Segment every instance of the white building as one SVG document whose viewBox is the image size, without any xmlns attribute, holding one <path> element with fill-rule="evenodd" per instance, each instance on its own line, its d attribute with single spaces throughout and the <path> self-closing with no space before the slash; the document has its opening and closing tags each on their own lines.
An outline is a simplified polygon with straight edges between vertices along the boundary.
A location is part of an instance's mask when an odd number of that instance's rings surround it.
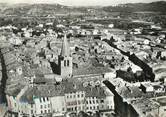
<svg viewBox="0 0 166 117">
<path fill-rule="evenodd" d="M 60 115 L 64 115 L 66 111 L 66 107 L 65 96 L 57 96 L 55 97 L 51 97 L 50 99 L 52 107 L 52 113 L 54 113 L 54 117 L 56 115 L 62 114 Z"/>
<path fill-rule="evenodd" d="M 9 95 L 7 95 L 8 105 L 9 110 L 18 114 L 19 117 L 26 116 L 44 117 L 52 114 L 55 116 L 61 115 L 65 115 L 66 112 L 74 112 L 79 113 L 80 111 L 89 112 L 93 112 L 101 110 L 110 110 L 110 111 L 114 109 L 114 97 L 112 93 L 107 88 L 102 86 L 98 84 L 97 83 L 98 87 L 94 85 L 95 86 L 90 86 L 90 81 L 86 86 L 81 83 L 76 84 L 70 81 L 63 81 L 62 84 L 58 85 L 34 85 L 30 85 L 30 87 L 25 87 L 21 90 L 19 92 L 16 97 Z"/>
<path fill-rule="evenodd" d="M 83 91 L 76 91 L 78 92 L 73 92 L 65 94 L 66 105 L 67 111 L 75 111 L 73 112 L 85 111 L 85 92 Z"/>
</svg>

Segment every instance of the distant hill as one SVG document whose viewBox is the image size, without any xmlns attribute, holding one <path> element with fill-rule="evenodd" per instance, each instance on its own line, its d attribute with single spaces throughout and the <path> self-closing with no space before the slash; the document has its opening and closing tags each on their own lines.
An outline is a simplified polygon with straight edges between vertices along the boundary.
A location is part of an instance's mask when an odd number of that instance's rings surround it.
<svg viewBox="0 0 166 117">
<path fill-rule="evenodd" d="M 0 15 L 7 15 L 26 16 L 54 16 L 58 14 L 62 14 L 66 15 L 70 13 L 75 14 L 88 14 L 93 15 L 104 14 L 112 12 L 143 12 L 147 11 L 154 12 L 166 12 L 166 2 L 164 1 L 158 1 L 160 2 L 144 3 L 136 3 L 130 4 L 132 3 L 126 4 L 121 4 L 117 6 L 111 6 L 103 7 L 99 6 L 91 7 L 90 6 L 84 7 L 71 7 L 58 4 L 13 4 L 15 5 L 0 3 Z"/>
<path fill-rule="evenodd" d="M 155 12 L 166 12 L 166 2 L 164 1 L 158 1 L 160 2 L 145 3 L 135 3 L 131 4 L 133 3 L 125 4 L 121 4 L 117 6 L 113 6 L 103 7 L 103 10 L 107 12 L 142 12 L 146 11 Z"/>
<path fill-rule="evenodd" d="M 1 6 L 3 5 L 0 5 L 1 9 L 0 7 L 1 10 L 0 11 L 1 14 L 12 15 L 19 15 L 17 16 L 22 15 L 20 16 L 25 15 L 48 15 L 58 13 L 62 13 L 64 14 L 69 11 L 67 10 L 70 9 L 66 6 L 61 5 L 57 4 L 18 4 L 12 5 L 4 4 L 6 5 Z"/>
<path fill-rule="evenodd" d="M 0 4 L 0 14 L 6 15 L 10 15 L 25 16 L 54 16 L 58 14 L 61 15 L 67 15 L 71 13 L 72 14 L 77 14 L 75 15 L 84 14 L 92 14 L 90 15 L 96 14 L 94 15 L 100 14 L 104 12 L 105 13 L 105 11 L 103 11 L 102 7 L 98 6 L 77 7 L 67 6 L 62 5 L 58 4 L 16 4 L 12 5 L 8 4 Z"/>
</svg>

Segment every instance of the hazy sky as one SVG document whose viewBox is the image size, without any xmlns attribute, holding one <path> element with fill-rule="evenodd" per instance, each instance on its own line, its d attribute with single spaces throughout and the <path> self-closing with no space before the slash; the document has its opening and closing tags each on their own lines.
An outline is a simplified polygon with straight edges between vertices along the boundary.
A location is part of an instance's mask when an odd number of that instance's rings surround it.
<svg viewBox="0 0 166 117">
<path fill-rule="evenodd" d="M 48 4 L 54 3 L 58 3 L 64 5 L 68 5 L 81 6 L 85 6 L 90 5 L 88 6 L 100 5 L 104 6 L 109 5 L 114 5 L 124 3 L 128 3 L 143 2 L 149 2 L 158 1 L 162 1 L 160 0 L 0 0 L 0 2 L 13 3 L 50 3 Z M 162 0 L 165 1 L 166 1 L 166 0 Z"/>
</svg>

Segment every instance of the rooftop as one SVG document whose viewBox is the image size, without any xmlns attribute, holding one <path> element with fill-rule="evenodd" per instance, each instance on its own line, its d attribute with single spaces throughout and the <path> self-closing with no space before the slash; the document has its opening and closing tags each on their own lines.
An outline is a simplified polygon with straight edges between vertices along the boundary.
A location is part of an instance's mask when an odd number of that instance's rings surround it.
<svg viewBox="0 0 166 117">
<path fill-rule="evenodd" d="M 122 97 L 127 98 L 138 98 L 144 96 L 144 94 L 139 88 L 135 86 L 131 87 L 127 86 L 129 87 L 126 86 L 124 86 L 120 88 L 118 92 L 119 92 Z"/>
<path fill-rule="evenodd" d="M 63 41 L 62 49 L 61 52 L 61 56 L 69 56 L 70 54 L 70 49 L 68 44 L 66 35 L 65 34 Z"/>
<path fill-rule="evenodd" d="M 153 100 L 157 102 L 162 106 L 166 106 L 166 97 L 160 97 L 162 98 L 158 98 L 155 100 Z"/>
<path fill-rule="evenodd" d="M 33 103 L 33 99 L 36 98 L 45 97 L 62 96 L 63 96 L 68 93 L 74 93 L 80 91 L 85 91 L 86 95 L 86 97 L 93 97 L 104 98 L 106 95 L 104 90 L 103 87 L 99 86 L 100 85 L 96 86 L 92 86 L 88 85 L 86 87 L 82 85 L 84 84 L 79 82 L 76 83 L 76 81 L 74 82 L 66 80 L 67 81 L 63 81 L 61 84 L 57 85 L 51 84 L 44 85 L 46 84 L 41 85 L 43 84 L 32 86 L 34 87 L 29 87 L 28 90 L 24 93 L 20 99 L 21 101 L 26 102 Z M 19 89 L 18 93 L 20 91 Z"/>
<path fill-rule="evenodd" d="M 76 69 L 73 69 L 73 76 L 82 76 L 85 75 L 83 76 L 88 75 L 102 74 L 107 73 L 113 71 L 109 68 L 103 67 L 99 67 L 89 66 L 88 67 L 79 69 L 80 68 Z"/>
<path fill-rule="evenodd" d="M 142 113 L 144 113 L 152 111 L 156 109 L 158 109 L 159 105 L 152 101 L 146 98 L 142 98 L 144 99 L 138 99 L 132 102 L 133 107 L 138 111 Z"/>
</svg>

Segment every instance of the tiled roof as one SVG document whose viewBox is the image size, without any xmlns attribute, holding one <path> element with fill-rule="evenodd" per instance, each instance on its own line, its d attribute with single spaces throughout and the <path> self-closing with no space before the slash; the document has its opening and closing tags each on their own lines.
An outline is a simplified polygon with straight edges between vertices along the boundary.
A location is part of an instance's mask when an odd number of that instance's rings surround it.
<svg viewBox="0 0 166 117">
<path fill-rule="evenodd" d="M 105 97 L 104 89 L 100 86 L 89 86 L 89 85 L 85 87 L 83 86 L 83 82 L 80 82 L 75 80 L 74 82 L 70 81 L 65 81 L 62 85 L 66 86 L 65 87 L 65 91 L 63 92 L 68 93 L 70 93 L 80 91 L 85 91 L 86 95 L 86 97 L 96 97 L 100 98 Z"/>
<path fill-rule="evenodd" d="M 136 98 L 137 97 L 138 98 L 144 96 L 144 93 L 142 91 L 141 92 L 139 88 L 134 86 L 133 87 L 129 87 L 123 86 L 125 87 L 121 87 L 119 93 L 125 98 Z"/>
<path fill-rule="evenodd" d="M 48 85 L 50 84 L 44 85 L 36 85 L 32 87 L 29 87 L 28 89 L 21 98 L 21 101 L 28 101 L 29 103 L 33 103 L 33 98 L 36 97 L 47 97 L 60 96 L 64 96 L 64 94 L 69 93 L 74 93 L 80 91 L 85 91 L 86 93 L 86 97 L 94 97 L 103 98 L 105 97 L 105 93 L 103 88 L 99 86 L 88 86 L 84 87 L 82 83 L 75 81 L 76 82 L 65 80 L 67 81 L 63 81 L 61 84 L 57 85 L 52 84 Z"/>
<path fill-rule="evenodd" d="M 148 100 L 150 99 L 144 98 L 142 99 L 138 99 L 132 103 L 132 104 L 136 110 L 142 113 L 152 111 L 156 109 L 158 109 L 159 105 L 158 105 L 152 101 Z"/>
<path fill-rule="evenodd" d="M 90 86 L 85 88 L 86 95 L 87 97 L 91 97 L 104 98 L 106 96 L 103 88 L 98 86 L 99 87 L 94 87 Z"/>
<path fill-rule="evenodd" d="M 39 86 L 29 87 L 29 88 L 20 99 L 22 101 L 28 101 L 29 103 L 33 103 L 33 98 L 38 97 L 50 97 L 64 95 L 63 88 L 62 86 L 56 85 L 57 86 L 53 85 L 37 85 Z"/>
<path fill-rule="evenodd" d="M 76 69 L 73 69 L 73 76 L 85 75 L 86 77 L 86 75 L 95 74 L 103 74 L 109 72 L 111 72 L 111 69 L 104 67 L 98 67 L 90 66 L 86 68 L 84 68 L 78 69 L 80 68 Z"/>
<path fill-rule="evenodd" d="M 34 75 L 34 71 L 31 69 L 27 67 L 29 66 L 23 66 L 23 70 L 22 68 L 24 76 L 25 77 L 29 77 Z"/>
<path fill-rule="evenodd" d="M 156 100 L 154 101 L 156 101 L 162 106 L 166 106 L 166 97 L 163 97 L 159 98 Z"/>
<path fill-rule="evenodd" d="M 24 86 L 19 84 L 20 85 L 16 85 L 18 86 L 14 88 L 6 91 L 6 95 L 7 93 L 8 95 L 16 97 L 20 92 L 21 90 Z"/>
<path fill-rule="evenodd" d="M 11 63 L 7 65 L 6 64 L 7 70 L 16 69 L 19 67 L 23 66 L 22 65 L 21 63 L 14 61 L 16 62 Z"/>
</svg>

